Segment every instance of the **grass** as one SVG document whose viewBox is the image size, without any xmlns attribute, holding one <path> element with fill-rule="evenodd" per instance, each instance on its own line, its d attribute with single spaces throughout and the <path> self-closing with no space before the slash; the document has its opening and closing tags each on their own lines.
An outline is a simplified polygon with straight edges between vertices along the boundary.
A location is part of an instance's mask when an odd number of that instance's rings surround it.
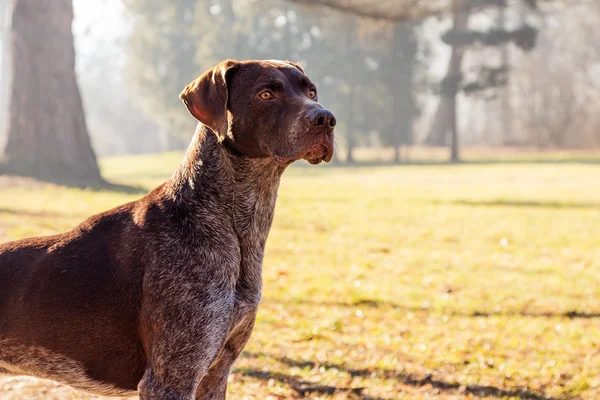
<svg viewBox="0 0 600 400">
<path fill-rule="evenodd" d="M 600 164 L 555 156 L 561 163 L 503 163 L 362 168 L 306 167 L 291 168 L 284 177 L 264 263 L 263 298 L 254 333 L 230 378 L 229 395 L 232 399 L 413 399 L 513 398 L 530 399 L 600 399 Z M 67 230 L 87 216 L 141 196 L 130 192 L 90 191 L 26 183 L 0 187 L 0 241 Z M 168 177 L 179 161 L 180 153 L 148 156 L 120 157 L 103 160 L 104 176 L 115 182 L 150 189 Z M 0 379 L 0 399 L 75 399 L 94 398 L 56 384 L 27 378 Z"/>
</svg>

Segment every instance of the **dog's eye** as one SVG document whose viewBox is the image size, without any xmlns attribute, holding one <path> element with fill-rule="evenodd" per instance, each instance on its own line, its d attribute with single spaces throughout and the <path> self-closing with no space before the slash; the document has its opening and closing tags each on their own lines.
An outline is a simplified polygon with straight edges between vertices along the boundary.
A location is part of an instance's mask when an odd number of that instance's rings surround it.
<svg viewBox="0 0 600 400">
<path fill-rule="evenodd" d="M 315 90 L 310 90 L 308 94 L 308 96 L 311 100 L 312 99 L 316 98 L 316 94 L 317 95 Z"/>
<path fill-rule="evenodd" d="M 269 100 L 273 99 L 273 94 L 269 91 L 264 91 L 259 94 L 259 97 L 264 100 Z"/>
</svg>

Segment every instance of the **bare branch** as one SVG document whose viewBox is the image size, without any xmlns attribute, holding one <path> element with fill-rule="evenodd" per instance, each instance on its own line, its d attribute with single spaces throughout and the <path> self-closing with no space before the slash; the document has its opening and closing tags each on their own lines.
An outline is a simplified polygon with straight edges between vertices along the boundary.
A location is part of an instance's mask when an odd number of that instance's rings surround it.
<svg viewBox="0 0 600 400">
<path fill-rule="evenodd" d="M 350 0 L 287 0 L 292 2 L 318 6 L 327 6 L 342 11 L 370 18 L 394 21 L 411 20 L 439 14 L 446 11 L 450 10 L 452 6 L 452 0 Z"/>
<path fill-rule="evenodd" d="M 454 4 L 460 4 L 465 0 L 286 0 L 295 3 L 317 6 L 327 6 L 345 12 L 365 17 L 398 22 L 418 19 L 426 17 L 438 15 L 451 11 Z M 530 2 L 534 5 L 541 3 L 562 3 L 566 4 L 567 0 L 536 0 Z"/>
</svg>

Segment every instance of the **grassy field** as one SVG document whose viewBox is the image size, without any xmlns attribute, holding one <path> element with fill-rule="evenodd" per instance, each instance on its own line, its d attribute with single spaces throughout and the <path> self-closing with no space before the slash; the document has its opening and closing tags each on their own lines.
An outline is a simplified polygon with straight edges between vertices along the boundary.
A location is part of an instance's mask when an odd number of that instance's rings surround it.
<svg viewBox="0 0 600 400">
<path fill-rule="evenodd" d="M 229 393 L 231 399 L 415 399 L 512 398 L 531 399 L 600 398 L 600 163 L 578 163 L 559 156 L 560 163 L 488 163 L 453 166 L 407 166 L 366 168 L 300 167 L 290 169 L 283 178 L 276 214 L 266 251 L 263 298 L 253 336 L 230 376 Z M 92 214 L 139 197 L 140 193 L 80 190 L 0 178 L 0 241 L 64 231 Z M 179 161 L 180 154 L 111 158 L 103 161 L 104 176 L 113 181 L 149 189 L 166 179 Z M 27 378 L 0 378 L 0 399 L 86 399 L 95 398 L 56 384 Z"/>
</svg>

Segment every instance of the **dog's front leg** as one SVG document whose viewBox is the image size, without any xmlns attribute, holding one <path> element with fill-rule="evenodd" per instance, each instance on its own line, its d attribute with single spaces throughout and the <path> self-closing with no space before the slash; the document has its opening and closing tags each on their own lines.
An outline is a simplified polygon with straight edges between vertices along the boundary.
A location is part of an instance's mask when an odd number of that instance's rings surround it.
<svg viewBox="0 0 600 400">
<path fill-rule="evenodd" d="M 208 371 L 201 381 L 196 392 L 196 400 L 224 400 L 226 396 L 227 381 L 232 365 L 239 356 L 249 339 L 253 329 L 256 316 L 256 308 L 244 316 L 242 320 L 237 324 L 230 334 L 218 357 Z"/>
<path fill-rule="evenodd" d="M 227 337 L 233 311 L 233 296 L 222 295 L 208 302 L 205 298 L 186 298 L 186 302 L 176 305 L 170 305 L 159 313 L 154 313 L 154 327 L 149 348 L 149 361 L 145 373 L 138 386 L 140 400 L 193 400 L 199 383 L 214 362 Z"/>
</svg>

